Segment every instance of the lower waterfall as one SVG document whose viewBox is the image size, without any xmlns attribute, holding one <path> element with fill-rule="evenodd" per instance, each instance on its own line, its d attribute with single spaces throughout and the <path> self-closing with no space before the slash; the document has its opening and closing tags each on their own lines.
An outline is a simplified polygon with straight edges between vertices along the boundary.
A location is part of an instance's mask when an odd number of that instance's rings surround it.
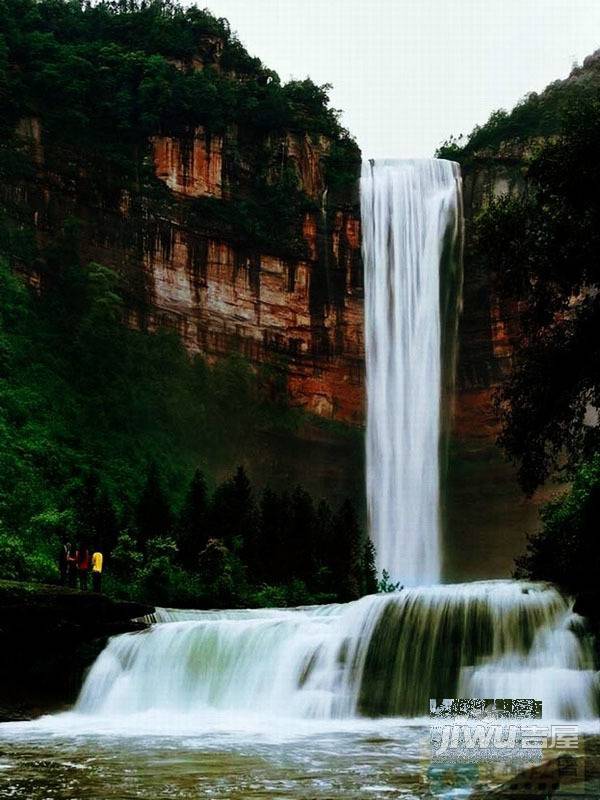
<svg viewBox="0 0 600 800">
<path fill-rule="evenodd" d="M 589 719 L 597 714 L 598 679 L 593 670 L 593 651 L 570 602 L 548 585 L 493 581 L 460 585 L 408 589 L 396 594 L 369 596 L 348 604 L 298 608 L 221 611 L 157 611 L 157 622 L 148 631 L 114 637 L 91 668 L 75 709 L 78 714 L 109 716 L 129 715 L 152 710 L 199 717 L 210 710 L 301 718 L 326 719 L 372 716 L 417 717 L 427 715 L 430 697 L 536 698 L 543 702 L 544 719 Z"/>
</svg>

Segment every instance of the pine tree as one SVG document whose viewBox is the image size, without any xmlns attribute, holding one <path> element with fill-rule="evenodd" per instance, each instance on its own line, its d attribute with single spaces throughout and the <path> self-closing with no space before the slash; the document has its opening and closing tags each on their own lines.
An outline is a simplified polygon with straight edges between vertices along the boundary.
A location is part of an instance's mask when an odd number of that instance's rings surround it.
<svg viewBox="0 0 600 800">
<path fill-rule="evenodd" d="M 77 530 L 79 538 L 83 541 L 88 542 L 92 540 L 95 535 L 95 511 L 97 496 L 99 489 L 99 480 L 98 475 L 95 471 L 91 471 L 85 477 L 82 484 L 77 490 L 74 502 Z"/>
<path fill-rule="evenodd" d="M 294 491 L 291 498 L 291 514 L 288 545 L 292 556 L 291 572 L 293 576 L 305 582 L 307 586 L 312 587 L 316 585 L 317 567 L 315 553 L 315 546 L 317 519 L 312 499 L 305 490 L 298 486 Z"/>
<path fill-rule="evenodd" d="M 230 552 L 221 539 L 209 539 L 206 546 L 199 555 L 198 562 L 198 573 L 203 583 L 211 603 L 215 603 L 219 605 L 226 605 L 232 602 L 234 591 L 233 558 Z"/>
<path fill-rule="evenodd" d="M 89 545 L 101 547 L 108 553 L 115 546 L 119 532 L 119 525 L 116 512 L 106 492 L 101 486 L 98 474 L 92 470 L 85 478 L 77 493 L 74 503 L 79 540 Z"/>
<path fill-rule="evenodd" d="M 255 576 L 266 583 L 273 585 L 281 584 L 290 579 L 292 570 L 292 561 L 290 557 L 289 541 L 290 519 L 290 498 L 286 492 L 279 494 L 266 487 L 262 494 L 260 504 L 260 516 L 259 527 L 260 531 Z"/>
<path fill-rule="evenodd" d="M 169 504 L 162 487 L 155 462 L 151 462 L 148 469 L 146 484 L 139 499 L 136 511 L 137 539 L 139 548 L 145 549 L 147 543 L 151 538 L 168 536 L 172 528 L 172 516 Z"/>
<path fill-rule="evenodd" d="M 316 515 L 316 532 L 314 540 L 317 586 L 320 591 L 328 592 L 334 590 L 333 582 L 334 546 L 332 539 L 333 535 L 333 512 L 328 502 L 322 499 L 317 506 Z"/>
<path fill-rule="evenodd" d="M 369 537 L 367 537 L 363 546 L 362 573 L 362 593 L 365 595 L 378 593 L 378 585 L 376 565 L 376 551 L 373 543 Z"/>
<path fill-rule="evenodd" d="M 332 566 L 332 570 L 335 587 L 339 600 L 343 602 L 354 600 L 361 596 L 363 584 L 362 562 L 363 558 L 363 536 L 358 521 L 355 509 L 351 501 L 346 500 L 335 515 L 333 521 L 333 532 L 334 558 Z"/>
<path fill-rule="evenodd" d="M 221 539 L 232 552 L 238 552 L 249 564 L 255 557 L 255 552 L 257 532 L 257 510 L 251 485 L 244 468 L 240 466 L 233 477 L 219 486 L 212 499 L 210 506 L 210 538 Z"/>
<path fill-rule="evenodd" d="M 208 540 L 208 522 L 207 517 L 208 503 L 206 483 L 202 471 L 197 468 L 190 484 L 185 501 L 178 520 L 176 541 L 178 550 L 178 558 L 183 567 L 194 570 L 197 566 L 199 554 L 206 547 Z"/>
<path fill-rule="evenodd" d="M 107 554 L 112 552 L 117 543 L 120 531 L 119 520 L 114 507 L 106 491 L 102 490 L 98 492 L 95 513 L 95 524 L 94 522 L 95 535 L 93 543 Z"/>
</svg>

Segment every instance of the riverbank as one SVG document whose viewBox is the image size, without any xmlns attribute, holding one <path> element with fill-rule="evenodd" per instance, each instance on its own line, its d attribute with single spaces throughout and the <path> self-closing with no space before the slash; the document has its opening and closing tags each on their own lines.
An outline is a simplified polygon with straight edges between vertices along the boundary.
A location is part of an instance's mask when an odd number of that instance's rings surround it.
<svg viewBox="0 0 600 800">
<path fill-rule="evenodd" d="M 76 699 L 85 671 L 93 662 L 110 636 L 124 632 L 142 630 L 148 626 L 137 619 L 154 611 L 153 607 L 138 603 L 113 600 L 105 595 L 57 586 L 13 581 L 0 581 L 0 650 L 3 655 L 0 665 L 0 721 L 27 719 L 68 706 Z"/>
</svg>

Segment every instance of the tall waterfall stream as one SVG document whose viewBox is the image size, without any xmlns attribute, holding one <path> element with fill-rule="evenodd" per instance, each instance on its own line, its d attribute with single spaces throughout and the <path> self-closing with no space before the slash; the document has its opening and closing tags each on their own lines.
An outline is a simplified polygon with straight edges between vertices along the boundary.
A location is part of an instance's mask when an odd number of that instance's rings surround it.
<svg viewBox="0 0 600 800">
<path fill-rule="evenodd" d="M 378 566 L 403 584 L 416 585 L 439 582 L 441 574 L 440 509 L 440 467 L 441 423 L 443 395 L 441 272 L 444 252 L 458 246 L 461 229 L 460 177 L 457 166 L 447 160 L 365 161 L 361 179 L 361 208 L 365 281 L 365 309 L 367 400 L 367 495 L 371 535 L 376 547 Z"/>
</svg>

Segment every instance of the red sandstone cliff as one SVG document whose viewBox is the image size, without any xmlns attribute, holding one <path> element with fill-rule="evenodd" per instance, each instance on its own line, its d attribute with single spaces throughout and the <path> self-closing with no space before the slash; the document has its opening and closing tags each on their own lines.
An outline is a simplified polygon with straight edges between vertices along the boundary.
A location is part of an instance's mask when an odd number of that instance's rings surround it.
<svg viewBox="0 0 600 800">
<path fill-rule="evenodd" d="M 202 353 L 211 361 L 237 351 L 256 364 L 272 364 L 285 373 L 291 401 L 320 416 L 360 424 L 363 418 L 363 302 L 359 223 L 352 207 L 333 209 L 326 205 L 326 182 L 323 159 L 329 149 L 326 138 L 286 133 L 278 143 L 281 156 L 295 171 L 300 189 L 322 209 L 306 213 L 301 228 L 306 251 L 303 258 L 290 258 L 248 247 L 236 236 L 235 223 L 223 232 L 206 223 L 194 203 L 205 197 L 217 202 L 243 196 L 243 184 L 228 175 L 226 147 L 231 147 L 237 131 L 230 132 L 226 143 L 222 136 L 208 135 L 201 127 L 186 135 L 154 137 L 150 143 L 154 173 L 169 191 L 170 200 L 165 214 L 149 213 L 142 202 L 135 207 L 125 190 L 113 205 L 92 201 L 82 189 L 85 178 L 77 182 L 56 171 L 57 153 L 49 164 L 45 156 L 43 125 L 36 118 L 21 120 L 18 132 L 35 165 L 35 179 L 27 184 L 4 189 L 21 200 L 21 211 L 34 225 L 41 242 L 50 238 L 62 221 L 72 214 L 85 222 L 82 244 L 85 257 L 97 259 L 127 275 L 134 293 L 142 286 L 148 302 L 130 312 L 130 324 L 177 329 L 190 352 Z"/>
</svg>

